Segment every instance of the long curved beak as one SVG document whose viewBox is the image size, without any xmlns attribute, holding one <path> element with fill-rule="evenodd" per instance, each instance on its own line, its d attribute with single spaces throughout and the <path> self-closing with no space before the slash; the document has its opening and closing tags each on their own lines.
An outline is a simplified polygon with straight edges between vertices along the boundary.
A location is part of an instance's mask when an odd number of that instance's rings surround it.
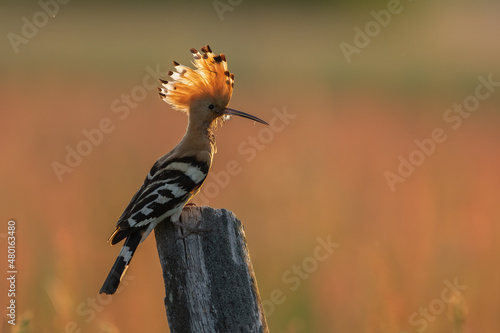
<svg viewBox="0 0 500 333">
<path fill-rule="evenodd" d="M 270 125 L 268 123 L 254 116 L 247 113 L 229 108 L 227 108 L 224 110 L 224 114 L 229 115 L 233 115 L 238 116 L 252 120 L 266 125 Z"/>
</svg>

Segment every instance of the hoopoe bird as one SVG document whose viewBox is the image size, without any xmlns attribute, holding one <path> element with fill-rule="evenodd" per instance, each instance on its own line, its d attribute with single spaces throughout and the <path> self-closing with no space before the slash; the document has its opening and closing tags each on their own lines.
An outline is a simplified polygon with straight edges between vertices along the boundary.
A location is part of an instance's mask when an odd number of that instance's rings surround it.
<svg viewBox="0 0 500 333">
<path fill-rule="evenodd" d="M 139 244 L 144 241 L 159 222 L 171 222 L 178 226 L 183 227 L 179 220 L 183 207 L 200 189 L 206 178 L 212 163 L 213 156 L 216 151 L 214 131 L 219 121 L 224 121 L 232 115 L 243 117 L 267 125 L 265 121 L 246 113 L 232 109 L 227 107 L 231 98 L 234 84 L 234 75 L 228 71 L 226 58 L 224 54 L 215 55 L 207 44 L 201 48 L 202 54 L 195 49 L 190 50 L 194 58 L 195 70 L 173 61 L 176 72 L 168 71 L 172 81 L 160 80 L 162 88 L 158 88 L 160 97 L 172 107 L 188 114 L 188 125 L 185 135 L 174 149 L 160 158 L 153 166 L 142 185 L 119 218 L 115 230 L 109 238 L 111 246 L 125 239 L 123 246 L 100 291 L 101 294 L 114 294 Z"/>
</svg>

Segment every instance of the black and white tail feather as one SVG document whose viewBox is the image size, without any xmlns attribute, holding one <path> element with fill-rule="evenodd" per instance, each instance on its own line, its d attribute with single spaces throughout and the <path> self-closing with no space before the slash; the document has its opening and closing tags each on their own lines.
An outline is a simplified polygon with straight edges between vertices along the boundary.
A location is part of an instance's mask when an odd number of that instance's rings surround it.
<svg viewBox="0 0 500 333">
<path fill-rule="evenodd" d="M 105 281 L 99 293 L 110 294 L 114 294 L 118 287 L 122 277 L 127 269 L 131 259 L 137 248 L 140 243 L 142 237 L 142 233 L 138 232 L 130 235 L 126 240 L 118 256 Z"/>
<path fill-rule="evenodd" d="M 116 229 L 109 239 L 111 246 L 126 238 L 122 248 L 99 293 L 114 294 L 118 287 L 119 283 L 129 264 L 139 244 L 144 241 L 158 223 L 166 219 L 177 223 L 184 206 L 197 191 L 204 181 L 211 165 L 204 162 L 198 161 L 195 156 L 171 159 L 166 154 L 156 162 L 139 190 L 134 196 L 118 221 Z"/>
</svg>

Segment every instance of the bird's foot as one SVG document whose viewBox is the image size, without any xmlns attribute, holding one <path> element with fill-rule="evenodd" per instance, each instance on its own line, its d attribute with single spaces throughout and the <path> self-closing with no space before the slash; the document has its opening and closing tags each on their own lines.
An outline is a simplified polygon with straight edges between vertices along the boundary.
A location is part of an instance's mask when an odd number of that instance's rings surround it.
<svg viewBox="0 0 500 333">
<path fill-rule="evenodd" d="M 180 228 L 183 234 L 182 236 L 178 237 L 178 239 L 176 240 L 184 239 L 188 236 L 192 234 L 196 234 L 204 236 L 209 233 L 213 231 L 212 229 L 206 229 L 200 228 L 198 223 L 195 227 L 189 226 L 188 226 L 180 222 L 175 221 L 171 222 L 176 226 Z"/>
</svg>

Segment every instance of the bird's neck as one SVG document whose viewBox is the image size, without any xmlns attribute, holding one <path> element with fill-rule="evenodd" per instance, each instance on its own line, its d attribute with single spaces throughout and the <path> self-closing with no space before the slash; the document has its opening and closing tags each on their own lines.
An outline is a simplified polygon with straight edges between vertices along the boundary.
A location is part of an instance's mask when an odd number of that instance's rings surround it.
<svg viewBox="0 0 500 333">
<path fill-rule="evenodd" d="M 215 124 L 201 121 L 189 117 L 188 126 L 185 134 L 181 141 L 180 145 L 186 150 L 199 151 L 207 151 L 212 157 L 216 150 L 215 137 L 214 132 L 215 128 Z"/>
</svg>

